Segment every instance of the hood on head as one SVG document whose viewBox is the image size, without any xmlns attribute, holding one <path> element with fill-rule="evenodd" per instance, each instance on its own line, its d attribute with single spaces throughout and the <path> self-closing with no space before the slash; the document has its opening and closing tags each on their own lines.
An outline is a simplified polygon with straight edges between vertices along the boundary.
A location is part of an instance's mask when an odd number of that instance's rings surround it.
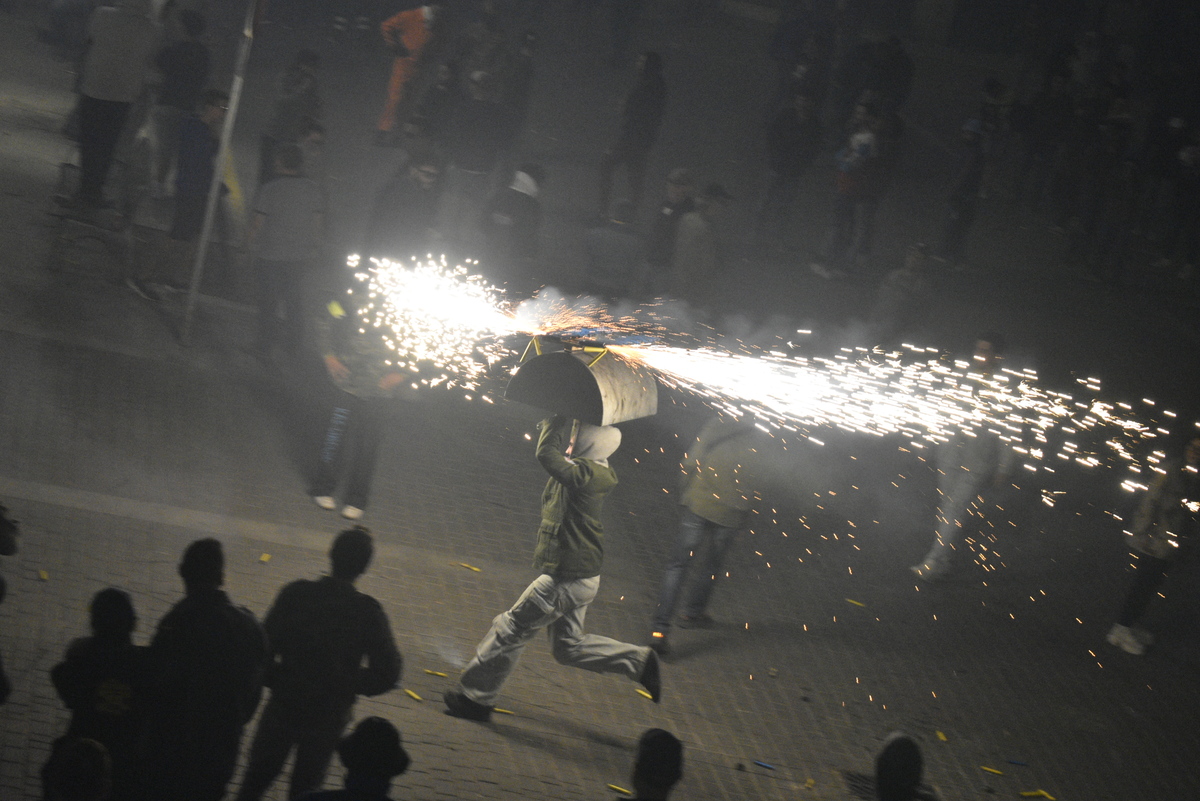
<svg viewBox="0 0 1200 801">
<path fill-rule="evenodd" d="M 607 458 L 615 452 L 621 443 L 621 431 L 614 426 L 597 426 L 585 423 L 580 423 L 574 447 L 572 451 L 572 458 L 578 459 L 582 458 L 606 463 Z"/>
<path fill-rule="evenodd" d="M 117 0 L 112 4 L 116 8 L 138 16 L 150 17 L 152 13 L 152 0 Z"/>
</svg>

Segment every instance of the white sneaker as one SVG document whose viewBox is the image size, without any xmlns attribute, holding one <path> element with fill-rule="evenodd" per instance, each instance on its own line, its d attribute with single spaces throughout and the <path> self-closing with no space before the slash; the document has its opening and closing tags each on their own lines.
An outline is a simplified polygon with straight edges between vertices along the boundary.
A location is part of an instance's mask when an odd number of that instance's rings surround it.
<svg viewBox="0 0 1200 801">
<path fill-rule="evenodd" d="M 1119 648 L 1127 653 L 1134 655 L 1143 655 L 1146 647 L 1134 634 L 1129 627 L 1119 624 L 1115 624 L 1105 638 L 1108 643 Z"/>
<path fill-rule="evenodd" d="M 312 496 L 313 501 L 322 509 L 327 510 L 334 510 L 336 507 L 336 501 L 334 497 L 325 495 L 320 496 Z"/>
<path fill-rule="evenodd" d="M 364 510 L 360 508 L 348 505 L 342 508 L 341 513 L 342 517 L 351 520 L 357 520 L 362 518 L 364 514 Z"/>
</svg>

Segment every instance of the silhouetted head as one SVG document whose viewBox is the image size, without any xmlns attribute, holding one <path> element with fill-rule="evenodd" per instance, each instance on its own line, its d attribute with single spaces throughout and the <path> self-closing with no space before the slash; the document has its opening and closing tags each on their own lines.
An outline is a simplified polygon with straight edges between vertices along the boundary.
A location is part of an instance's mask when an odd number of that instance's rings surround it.
<svg viewBox="0 0 1200 801">
<path fill-rule="evenodd" d="M 921 781 L 923 770 L 923 759 L 919 746 L 912 737 L 902 732 L 894 732 L 886 738 L 883 747 L 877 756 L 875 764 L 875 779 L 877 798 L 881 801 L 909 801 L 913 799 Z"/>
<path fill-rule="evenodd" d="M 362 526 L 356 526 L 338 534 L 329 551 L 332 575 L 339 578 L 352 581 L 364 573 L 372 559 L 374 550 L 373 539 L 368 529 Z"/>
<path fill-rule="evenodd" d="M 410 759 L 403 747 L 400 734 L 393 724 L 381 717 L 368 717 L 358 723 L 352 732 L 341 740 L 337 748 L 338 754 L 349 775 L 375 778 L 387 781 L 405 772 L 409 765 Z"/>
<path fill-rule="evenodd" d="M 205 538 L 191 542 L 185 551 L 178 569 L 187 590 L 210 588 L 215 589 L 223 585 L 224 558 L 221 544 L 217 539 Z"/>
<path fill-rule="evenodd" d="M 280 145 L 276 150 L 274 157 L 276 169 L 279 173 L 286 175 L 298 175 L 303 169 L 303 154 L 298 145 L 289 142 Z"/>
<path fill-rule="evenodd" d="M 683 754 L 681 742 L 672 734 L 662 729 L 652 728 L 643 733 L 640 739 L 633 769 L 632 779 L 638 798 L 645 799 L 665 799 L 670 790 L 682 777 Z"/>
<path fill-rule="evenodd" d="M 135 627 L 136 617 L 130 595 L 122 590 L 110 587 L 99 591 L 93 598 L 90 605 L 90 620 L 92 632 L 95 636 L 110 639 L 128 639 Z"/>
</svg>

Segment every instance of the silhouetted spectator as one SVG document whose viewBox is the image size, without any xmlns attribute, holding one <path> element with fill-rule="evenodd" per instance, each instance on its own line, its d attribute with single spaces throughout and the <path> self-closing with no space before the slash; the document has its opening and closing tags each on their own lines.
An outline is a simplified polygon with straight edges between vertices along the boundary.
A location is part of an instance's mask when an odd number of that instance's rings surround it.
<svg viewBox="0 0 1200 801">
<path fill-rule="evenodd" d="M 153 284 L 159 281 L 170 283 L 178 281 L 195 244 L 202 235 L 209 193 L 215 176 L 216 160 L 220 143 L 219 136 L 228 108 L 229 96 L 221 90 L 207 90 L 201 111 L 184 119 L 180 127 L 179 150 L 176 164 L 174 206 L 171 225 L 164 238 L 159 239 L 150 254 L 134 261 L 132 274 L 126 278 L 126 285 L 139 296 L 149 300 L 160 300 L 161 296 Z M 218 191 L 228 191 L 223 183 Z"/>
<path fill-rule="evenodd" d="M 663 61 L 659 52 L 647 51 L 638 59 L 638 80 L 625 98 L 620 129 L 616 143 L 603 155 L 600 165 L 598 208 L 600 217 L 608 213 L 614 177 L 619 166 L 625 168 L 629 189 L 628 198 L 638 207 L 641 202 L 649 153 L 657 139 L 667 99 L 666 85 L 662 74 Z"/>
<path fill-rule="evenodd" d="M 640 290 L 642 265 L 644 261 L 644 242 L 634 227 L 635 207 L 630 201 L 622 200 L 615 203 L 613 213 L 607 221 L 588 230 L 585 234 L 583 243 L 586 260 L 583 278 L 583 290 L 613 300 L 623 297 L 632 297 Z"/>
<path fill-rule="evenodd" d="M 151 18 L 151 0 L 116 0 L 115 5 L 98 7 L 92 14 L 86 31 L 87 45 L 79 87 L 80 185 L 76 201 L 85 207 L 98 208 L 106 205 L 103 191 L 118 142 L 133 105 L 142 94 L 151 57 L 158 42 L 159 29 Z"/>
<path fill-rule="evenodd" d="M 1014 126 L 1021 137 L 1022 151 L 1014 180 L 1012 204 L 1032 213 L 1041 212 L 1048 198 L 1050 185 L 1059 151 L 1071 123 L 1072 107 L 1065 77 L 1057 74 L 1049 77 L 1044 87 L 1032 97 L 1028 104 L 1015 110 Z"/>
<path fill-rule="evenodd" d="M 646 250 L 647 273 L 645 279 L 646 291 L 652 295 L 665 291 L 670 283 L 679 223 L 681 218 L 696 209 L 694 180 L 690 171 L 679 166 L 668 173 L 664 197 L 651 221 L 647 237 Z"/>
<path fill-rule="evenodd" d="M 626 62 L 626 56 L 633 38 L 633 32 L 636 27 L 645 0 L 608 0 L 610 5 L 609 14 L 610 50 L 610 64 L 615 70 L 624 66 Z"/>
<path fill-rule="evenodd" d="M 118 801 L 125 797 L 113 795 L 111 759 L 104 745 L 95 740 L 84 738 L 70 738 L 56 743 L 52 749 L 51 756 L 43 772 L 44 790 L 44 801 L 108 801 L 113 798 Z"/>
<path fill-rule="evenodd" d="M 504 110 L 499 101 L 499 89 L 495 76 L 476 70 L 468 76 L 466 100 L 458 104 L 452 123 L 449 140 L 452 169 L 447 197 L 446 221 L 458 245 L 464 246 L 477 223 L 490 193 L 493 175 L 499 162 L 504 126 Z"/>
<path fill-rule="evenodd" d="M 17 540 L 19 533 L 17 523 L 9 518 L 7 508 L 0 504 L 0 556 L 13 556 L 17 551 Z M 2 660 L 0 660 L 0 704 L 4 704 L 11 693 L 12 686 L 3 668 Z M 2 574 L 0 574 L 0 603 L 2 603 L 6 594 L 6 583 Z"/>
<path fill-rule="evenodd" d="M 411 761 L 403 746 L 400 734 L 393 724 L 381 717 L 369 717 L 359 722 L 351 734 L 341 740 L 337 748 L 339 757 L 346 770 L 345 789 L 311 793 L 302 797 L 305 801 L 387 801 L 392 780 L 406 771 Z"/>
<path fill-rule="evenodd" d="M 549 476 L 542 497 L 541 521 L 533 565 L 540 573 L 509 609 L 497 616 L 461 675 L 458 688 L 443 694 L 449 715 L 476 721 L 489 720 L 497 697 L 530 640 L 542 629 L 548 628 L 555 660 L 562 664 L 595 672 L 621 674 L 642 684 L 657 704 L 661 696 L 661 681 L 658 657 L 654 650 L 583 632 L 586 611 L 598 592 L 604 552 L 604 532 L 601 520 L 602 503 L 617 483 L 617 475 L 607 461 L 620 445 L 621 431 L 613 426 L 596 426 L 556 415 L 541 422 L 536 457 Z"/>
<path fill-rule="evenodd" d="M 492 273 L 500 277 L 497 283 L 508 283 L 510 292 L 522 293 L 533 288 L 534 260 L 538 253 L 541 218 L 541 203 L 538 197 L 547 178 L 541 165 L 529 163 L 519 166 L 510 184 L 492 195 L 480 221 Z"/>
<path fill-rule="evenodd" d="M 214 539 L 199 539 L 187 546 L 178 569 L 185 587 L 185 596 L 161 620 L 150 647 L 157 676 L 157 689 L 150 712 L 145 741 L 143 771 L 148 797 L 160 801 L 218 801 L 223 797 L 236 764 L 243 728 L 257 710 L 269 656 L 265 633 L 249 610 L 234 605 L 220 588 L 224 582 L 224 559 L 220 542 Z"/>
<path fill-rule="evenodd" d="M 407 89 L 416 73 L 421 54 L 431 39 L 434 13 L 431 6 L 418 3 L 413 3 L 391 15 L 381 23 L 380 30 L 384 43 L 393 56 L 392 70 L 389 79 L 388 91 L 383 110 L 376 129 L 376 145 L 394 148 L 400 144 L 399 131 L 401 119 L 401 107 L 406 95 Z"/>
<path fill-rule="evenodd" d="M 727 203 L 733 199 L 720 183 L 709 183 L 697 200 L 695 210 L 683 215 L 679 222 L 673 256 L 671 275 L 672 295 L 684 299 L 696 306 L 706 306 L 715 300 L 722 276 L 723 259 L 717 233 L 717 224 L 722 217 Z"/>
<path fill-rule="evenodd" d="M 511 57 L 506 59 L 502 73 L 499 77 L 501 86 L 501 104 L 503 109 L 504 129 L 500 137 L 501 160 L 506 171 L 511 171 L 515 165 L 515 156 L 528 113 L 535 73 L 533 57 L 536 38 L 532 33 L 526 33 L 521 40 L 521 45 Z"/>
<path fill-rule="evenodd" d="M 379 192 L 372 208 L 367 234 L 367 255 L 407 262 L 413 256 L 423 260 L 439 238 L 436 228 L 439 202 L 443 184 L 441 180 L 443 164 L 441 156 L 436 150 L 429 148 L 415 148 L 410 151 L 408 160 L 400 166 L 394 176 Z"/>
<path fill-rule="evenodd" d="M 827 279 L 843 277 L 860 266 L 870 250 L 874 215 L 877 203 L 877 193 L 874 184 L 879 150 L 877 132 L 879 118 L 871 107 L 860 104 L 852 118 L 851 133 L 845 144 L 835 155 L 835 190 L 831 224 L 824 243 L 816 259 L 808 265 L 814 274 Z"/>
<path fill-rule="evenodd" d="M 644 732 L 639 739 L 632 775 L 634 791 L 634 801 L 666 801 L 675 784 L 682 778 L 683 760 L 682 743 L 672 734 L 662 729 L 652 728 Z"/>
<path fill-rule="evenodd" d="M 291 751 L 296 751 L 288 798 L 295 798 L 320 787 L 358 695 L 376 696 L 395 688 L 403 665 L 385 612 L 377 600 L 355 589 L 354 582 L 366 571 L 374 552 L 372 536 L 361 526 L 341 532 L 330 547 L 330 575 L 317 580 L 298 580 L 282 588 L 263 622 L 275 660 L 266 680 L 271 693 L 260 719 L 237 801 L 257 801 L 279 774 Z"/>
<path fill-rule="evenodd" d="M 766 139 L 768 162 L 767 188 L 756 226 L 756 244 L 763 250 L 781 246 L 794 203 L 799 192 L 800 180 L 818 155 L 823 143 L 823 135 L 816 108 L 811 98 L 798 94 L 791 98 L 792 104 L 779 109 L 768 126 Z"/>
<path fill-rule="evenodd" d="M 260 139 L 260 156 L 258 184 L 262 185 L 273 176 L 275 148 L 284 143 L 296 143 L 299 139 L 306 120 L 321 120 L 323 107 L 319 84 L 318 72 L 321 63 L 319 54 L 312 50 L 305 49 L 298 51 L 292 63 L 285 69 L 280 78 L 270 120 Z"/>
<path fill-rule="evenodd" d="M 192 9 L 182 9 L 177 16 L 186 38 L 160 48 L 154 60 L 154 65 L 162 76 L 155 107 L 152 112 L 156 142 L 154 179 L 156 192 L 161 196 L 166 196 L 166 182 L 178 154 L 180 129 L 183 119 L 197 110 L 210 70 L 210 56 L 208 48 L 199 40 L 206 28 L 205 17 Z"/>
<path fill-rule="evenodd" d="M 448 147 L 453 122 L 459 103 L 463 102 L 465 95 L 457 62 L 448 62 L 437 66 L 433 81 L 420 100 L 409 123 L 409 129 L 411 133 L 440 148 Z"/>
<path fill-rule="evenodd" d="M 50 0 L 47 11 L 47 28 L 38 31 L 39 40 L 56 47 L 58 57 L 65 61 L 76 62 L 86 49 L 87 27 L 90 15 L 99 4 L 99 0 Z"/>
<path fill-rule="evenodd" d="M 294 357 L 304 342 L 308 312 L 304 291 L 307 274 L 312 272 L 314 256 L 318 258 L 323 245 L 324 219 L 324 198 L 319 184 L 303 175 L 302 153 L 296 144 L 284 144 L 275 150 L 275 177 L 258 189 L 245 245 L 252 256 L 257 287 L 258 325 L 254 348 L 256 356 L 263 362 L 270 362 L 273 347 L 280 346 Z M 280 305 L 284 306 L 285 324 L 281 326 L 278 318 Z"/>
<path fill-rule="evenodd" d="M 812 0 L 792 3 L 774 32 L 770 48 L 770 56 L 776 64 L 776 83 L 768 110 L 773 115 L 781 104 L 800 93 L 813 100 L 818 117 L 827 90 L 830 46 L 835 31 L 829 15 Z"/>
<path fill-rule="evenodd" d="M 872 48 L 863 89 L 873 94 L 881 112 L 898 111 L 905 104 L 911 91 L 915 69 L 913 60 L 904 47 L 899 37 L 890 36 Z"/>
<path fill-rule="evenodd" d="M 914 801 L 921 783 L 923 771 L 923 758 L 917 742 L 910 736 L 898 731 L 889 734 L 875 760 L 875 788 L 878 801 Z"/>
<path fill-rule="evenodd" d="M 64 659 L 50 671 L 51 680 L 59 696 L 72 715 L 65 736 L 54 743 L 52 753 L 73 739 L 88 738 L 104 745 L 111 759 L 113 796 L 117 799 L 133 799 L 139 776 L 135 764 L 136 751 L 146 719 L 153 673 L 148 648 L 132 644 L 131 636 L 137 621 L 129 594 L 115 588 L 108 588 L 97 593 L 89 604 L 92 636 L 75 640 L 69 645 Z M 45 783 L 55 758 L 53 754 L 43 773 Z"/>
<path fill-rule="evenodd" d="M 897 344 L 900 337 L 909 332 L 928 314 L 930 298 L 927 276 L 928 252 L 926 245 L 919 243 L 910 246 L 906 251 L 903 264 L 885 275 L 877 288 L 875 302 L 869 317 L 865 345 L 870 346 L 891 346 Z"/>
<path fill-rule="evenodd" d="M 961 127 L 960 142 L 950 191 L 947 201 L 947 208 L 939 243 L 935 252 L 935 258 L 951 263 L 952 269 L 960 270 L 965 268 L 963 254 L 967 235 L 975 219 L 984 175 L 985 159 L 982 123 L 976 119 L 970 119 Z"/>
<path fill-rule="evenodd" d="M 722 568 L 725 556 L 736 535 L 748 522 L 752 506 L 761 489 L 762 473 L 758 463 L 764 443 L 762 434 L 752 422 L 717 416 L 706 423 L 685 455 L 679 501 L 682 507 L 678 531 L 663 574 L 649 646 L 665 657 L 670 651 L 668 636 L 680 597 L 684 599 L 678 623 L 685 628 L 710 628 L 714 623 L 706 610 Z M 693 558 L 703 552 L 704 559 L 684 594 L 686 574 Z"/>
<path fill-rule="evenodd" d="M 1123 100 L 1114 103 L 1113 112 L 1099 124 L 1099 134 L 1085 158 L 1078 205 L 1078 220 L 1070 232 L 1065 259 L 1070 264 L 1086 268 L 1089 277 L 1095 280 L 1111 279 L 1119 282 L 1132 245 L 1131 227 L 1136 221 L 1137 186 L 1131 149 L 1132 125 Z"/>
</svg>

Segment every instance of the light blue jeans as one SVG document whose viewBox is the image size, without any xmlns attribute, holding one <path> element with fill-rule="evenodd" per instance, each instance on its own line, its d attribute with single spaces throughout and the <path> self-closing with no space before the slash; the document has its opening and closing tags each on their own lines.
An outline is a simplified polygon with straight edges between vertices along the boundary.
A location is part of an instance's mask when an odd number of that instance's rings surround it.
<svg viewBox="0 0 1200 801">
<path fill-rule="evenodd" d="M 682 515 L 676 543 L 665 569 L 654 619 L 655 630 L 665 634 L 670 628 L 671 620 L 680 596 L 688 564 L 701 548 L 706 537 L 710 540 L 699 576 L 693 581 L 684 601 L 682 613 L 691 618 L 704 613 L 720 573 L 726 553 L 739 529 L 719 525 L 699 516 L 685 508 Z"/>
<path fill-rule="evenodd" d="M 464 670 L 460 679 L 462 691 L 470 700 L 492 707 L 504 683 L 516 665 L 525 647 L 541 628 L 547 628 L 554 658 L 561 664 L 601 673 L 618 673 L 634 680 L 639 679 L 651 651 L 648 647 L 632 645 L 601 636 L 584 634 L 583 627 L 586 610 L 598 591 L 600 577 L 557 582 L 552 576 L 542 574 L 530 584 L 511 608 L 494 618 L 491 628 L 477 647 L 476 654 Z"/>
</svg>

